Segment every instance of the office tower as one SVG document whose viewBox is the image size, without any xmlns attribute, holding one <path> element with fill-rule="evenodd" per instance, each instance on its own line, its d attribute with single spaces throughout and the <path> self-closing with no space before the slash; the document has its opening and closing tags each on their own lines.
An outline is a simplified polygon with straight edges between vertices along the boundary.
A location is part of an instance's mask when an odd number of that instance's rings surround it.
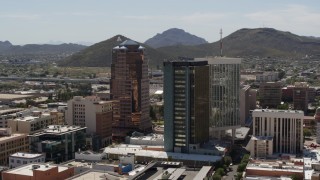
<svg viewBox="0 0 320 180">
<path fill-rule="evenodd" d="M 304 115 L 303 111 L 283 110 L 255 109 L 252 114 L 253 120 L 253 136 L 273 136 L 273 153 L 288 153 L 293 154 L 300 153 L 303 149 L 303 121 Z"/>
<path fill-rule="evenodd" d="M 191 147 L 193 148 L 192 144 L 200 144 L 208 141 L 209 133 L 209 87 L 209 68 L 206 61 L 182 60 L 184 61 L 168 61 L 164 62 L 164 114 L 165 124 L 164 137 L 165 149 L 166 151 L 188 153 Z"/>
<path fill-rule="evenodd" d="M 307 82 L 295 82 L 295 83 L 293 91 L 293 105 L 295 110 L 301 110 L 305 112 L 303 113 L 307 113 L 308 107 L 308 96 L 309 86 Z"/>
<path fill-rule="evenodd" d="M 195 60 L 199 61 L 203 60 L 208 61 L 209 67 L 209 107 L 210 129 L 210 134 L 211 138 L 217 138 L 219 139 L 224 136 L 225 131 L 232 128 L 232 136 L 234 137 L 236 128 L 240 127 L 239 97 L 240 85 L 240 70 L 241 58 L 211 57 L 208 58 L 198 58 Z"/>
<path fill-rule="evenodd" d="M 99 149 L 108 145 L 112 142 L 112 101 L 101 101 L 99 97 L 95 96 L 82 97 L 80 96 L 76 96 L 68 102 L 68 107 L 66 113 L 66 121 L 68 125 L 75 125 L 85 127 L 87 127 L 86 132 L 87 134 L 96 135 L 100 142 L 99 142 L 94 146 L 92 142 L 90 145 L 93 149 Z"/>
<path fill-rule="evenodd" d="M 151 121 L 149 115 L 149 90 L 148 67 L 148 62 L 145 56 L 144 47 L 140 46 L 138 43 L 128 39 L 112 49 L 112 56 L 110 90 L 112 98 L 114 102 L 113 125 L 113 136 L 125 137 L 128 132 L 137 130 L 144 132 L 151 130 Z"/>
<path fill-rule="evenodd" d="M 249 85 L 242 85 L 240 91 L 240 100 L 239 98 L 240 104 L 240 120 L 241 126 L 245 126 L 248 119 L 250 119 L 250 110 L 252 110 L 256 109 L 256 95 L 257 91 L 255 89 L 251 89 Z"/>
<path fill-rule="evenodd" d="M 280 82 L 264 82 L 266 83 L 261 83 L 259 89 L 259 94 L 260 100 L 259 100 L 261 108 L 277 108 L 277 106 L 281 104 L 281 94 L 282 90 L 281 86 L 282 86 Z"/>
</svg>

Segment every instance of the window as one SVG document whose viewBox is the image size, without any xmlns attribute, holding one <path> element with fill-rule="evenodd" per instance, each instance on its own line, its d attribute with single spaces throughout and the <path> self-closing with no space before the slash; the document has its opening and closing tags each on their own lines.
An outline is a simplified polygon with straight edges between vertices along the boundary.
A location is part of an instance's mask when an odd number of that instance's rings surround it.
<svg viewBox="0 0 320 180">
<path fill-rule="evenodd" d="M 27 161 L 23 161 L 23 164 L 27 164 Z"/>
<path fill-rule="evenodd" d="M 22 162 L 20 160 L 16 160 L 18 161 L 16 162 L 20 164 Z"/>
</svg>

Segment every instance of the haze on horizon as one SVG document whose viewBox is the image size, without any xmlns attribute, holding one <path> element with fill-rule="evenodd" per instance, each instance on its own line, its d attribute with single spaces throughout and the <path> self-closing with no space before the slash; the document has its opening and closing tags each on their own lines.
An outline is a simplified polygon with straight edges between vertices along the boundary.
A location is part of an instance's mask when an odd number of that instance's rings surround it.
<svg viewBox="0 0 320 180">
<path fill-rule="evenodd" d="M 269 27 L 284 31 L 288 31 L 299 35 L 320 37 L 320 2 L 316 0 L 301 1 L 295 0 L 286 0 L 278 1 L 274 0 L 266 1 L 245 0 L 239 1 L 225 0 L 227 1 L 205 0 L 168 1 L 170 0 L 157 1 L 139 0 L 141 1 L 124 0 L 120 1 L 114 0 L 103 1 L 95 0 L 70 0 L 66 1 L 60 0 L 53 1 L 47 0 L 31 0 L 25 1 L 13 0 L 7 1 L 1 0 L 0 5 L 2 9 L 0 13 L 0 41 L 8 40 L 14 44 L 46 43 L 51 42 L 99 42 L 118 34 L 121 34 L 140 42 L 143 42 L 149 38 L 170 28 L 180 28 L 190 33 L 206 39 L 210 42 L 218 41 L 220 28 L 223 28 L 223 35 L 226 36 L 235 31 L 242 28 L 250 28 Z"/>
</svg>

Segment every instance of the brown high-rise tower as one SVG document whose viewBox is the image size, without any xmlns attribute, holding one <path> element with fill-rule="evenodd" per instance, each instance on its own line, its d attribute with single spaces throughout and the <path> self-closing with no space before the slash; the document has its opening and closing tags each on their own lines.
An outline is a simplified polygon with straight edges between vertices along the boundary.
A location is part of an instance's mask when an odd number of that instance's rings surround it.
<svg viewBox="0 0 320 180">
<path fill-rule="evenodd" d="M 111 76 L 111 96 L 114 101 L 113 122 L 113 136 L 124 137 L 126 133 L 134 130 L 145 131 L 151 130 L 151 122 L 149 116 L 149 90 L 148 67 L 148 62 L 144 55 L 144 47 L 140 46 L 137 42 L 130 40 L 126 40 L 118 46 L 114 47 L 112 53 Z"/>
</svg>

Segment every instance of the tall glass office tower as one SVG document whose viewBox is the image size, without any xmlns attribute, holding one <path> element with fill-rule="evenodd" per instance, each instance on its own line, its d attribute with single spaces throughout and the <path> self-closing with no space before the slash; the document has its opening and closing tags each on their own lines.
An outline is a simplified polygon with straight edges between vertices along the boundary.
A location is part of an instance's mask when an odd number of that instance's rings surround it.
<svg viewBox="0 0 320 180">
<path fill-rule="evenodd" d="M 209 87 L 209 80 L 208 76 L 209 72 L 209 68 L 206 61 L 201 61 L 186 60 L 182 61 L 170 61 L 164 62 L 164 105 L 165 127 L 164 136 L 165 150 L 170 152 L 174 151 L 175 152 L 189 153 L 190 148 L 195 148 L 191 145 L 204 143 L 208 141 L 209 133 Z"/>
<path fill-rule="evenodd" d="M 211 57 L 208 58 L 197 58 L 196 61 L 208 61 L 209 67 L 209 95 L 210 103 L 209 107 L 210 125 L 210 136 L 215 138 L 220 138 L 224 132 L 228 129 L 233 129 L 233 136 L 234 136 L 236 128 L 240 127 L 239 95 L 240 87 L 240 70 L 241 58 Z"/>
</svg>

